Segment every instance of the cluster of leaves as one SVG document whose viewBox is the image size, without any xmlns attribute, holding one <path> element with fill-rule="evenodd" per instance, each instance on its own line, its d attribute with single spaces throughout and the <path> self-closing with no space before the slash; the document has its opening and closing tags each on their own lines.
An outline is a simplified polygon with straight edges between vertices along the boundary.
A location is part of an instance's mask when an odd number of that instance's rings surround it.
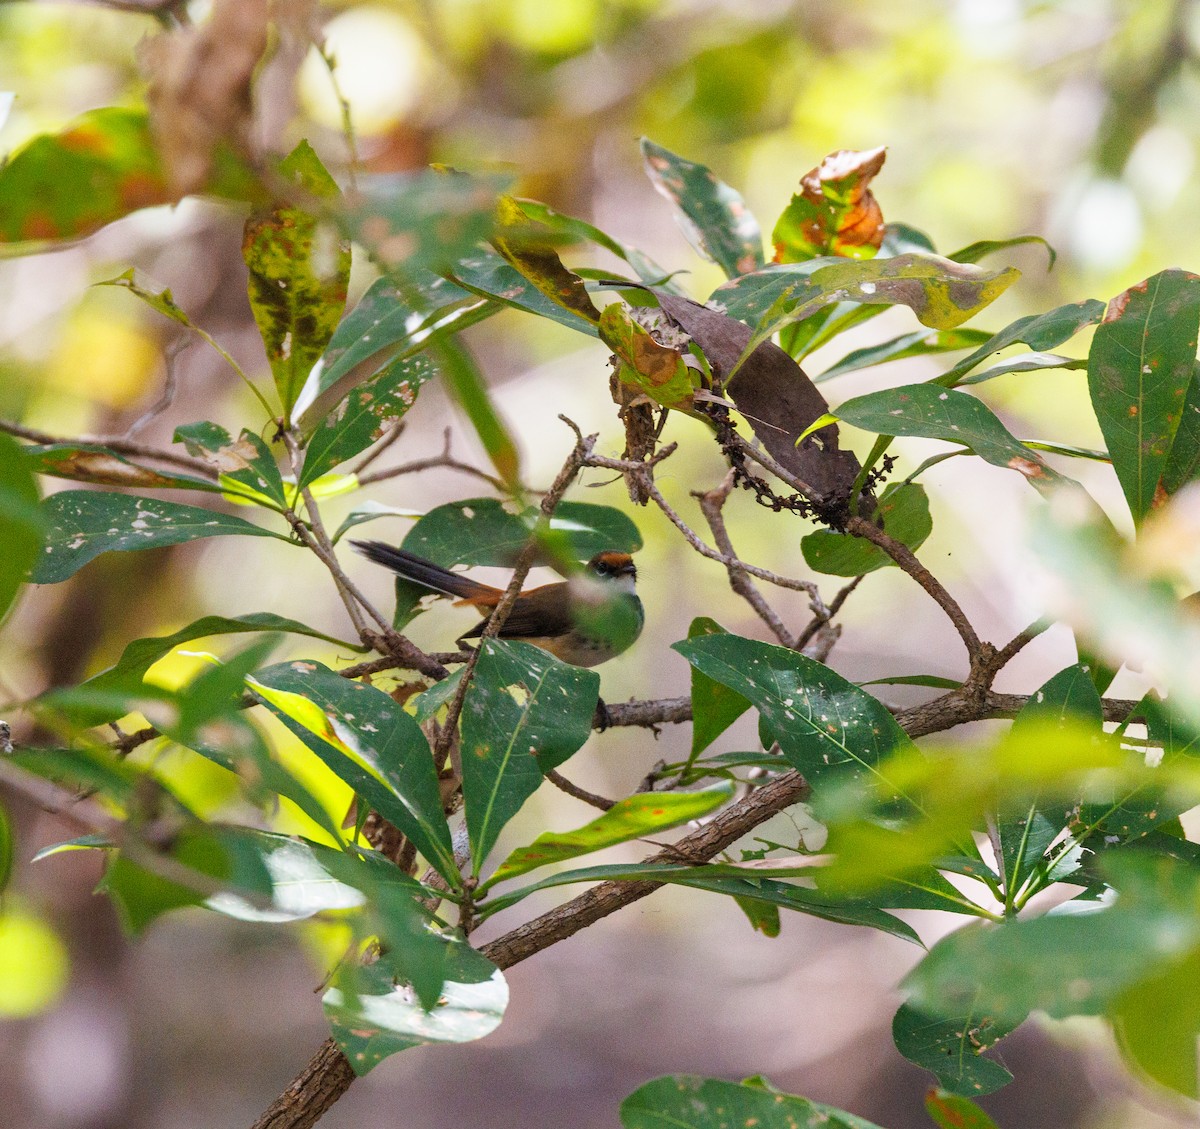
<svg viewBox="0 0 1200 1129">
<path fill-rule="evenodd" d="M 1113 673 L 1096 661 L 1070 666 L 1041 687 L 1004 737 L 983 749 L 921 752 L 880 701 L 818 661 L 699 622 L 675 648 L 693 667 L 694 745 L 687 761 L 664 771 L 687 789 L 633 795 L 585 826 L 492 857 L 501 832 L 544 779 L 587 741 L 598 701 L 598 678 L 522 643 L 486 640 L 469 674 L 459 735 L 467 854 L 457 857 L 444 802 L 445 749 L 429 739 L 465 677 L 456 674 L 403 701 L 310 657 L 266 664 L 282 634 L 358 649 L 290 619 L 263 613 L 207 616 L 167 636 L 132 641 L 113 668 L 27 704 L 62 740 L 9 755 L 5 770 L 100 794 L 115 816 L 70 846 L 106 852 L 104 888 L 133 932 L 183 905 L 273 924 L 329 915 L 352 926 L 356 956 L 339 965 L 324 1000 L 335 1039 L 359 1074 L 406 1046 L 479 1038 L 500 1023 L 508 993 L 502 974 L 453 927 L 501 912 L 550 885 L 650 878 L 733 897 L 762 931 L 778 932 L 780 907 L 920 941 L 896 910 L 942 910 L 976 919 L 935 947 L 910 975 L 894 1028 L 897 1047 L 939 1080 L 929 1108 L 938 1124 L 989 1123 L 968 1100 L 1006 1084 L 1009 1072 L 982 1054 L 1035 1011 L 1109 1016 L 1133 1062 L 1157 1080 L 1195 1096 L 1200 1009 L 1190 988 L 1200 952 L 1200 860 L 1177 819 L 1197 798 L 1195 702 L 1147 697 L 1111 732 L 1101 698 Z M 611 507 L 564 502 L 547 524 L 522 492 L 519 450 L 458 333 L 504 308 L 552 320 L 609 345 L 620 382 L 659 408 L 707 417 L 714 400 L 740 408 L 779 392 L 784 407 L 762 443 L 810 482 L 832 464 L 839 421 L 878 436 L 865 463 L 842 461 L 826 478 L 847 508 L 897 435 L 952 443 L 877 498 L 875 517 L 894 541 L 917 550 L 932 529 L 921 473 L 946 457 L 973 457 L 1020 474 L 1075 518 L 1047 522 L 1046 559 L 1069 574 L 1083 561 L 1113 610 L 1076 625 L 1117 661 L 1129 637 L 1103 634 L 1116 615 L 1154 625 L 1156 653 L 1200 654 L 1160 579 L 1122 576 L 1129 548 L 1046 453 L 1111 461 L 1136 525 L 1147 525 L 1200 468 L 1196 350 L 1200 278 L 1167 270 L 1110 302 L 1074 303 L 991 332 L 963 326 L 1018 277 L 1013 268 L 983 269 L 978 261 L 1020 240 L 974 244 L 943 258 L 924 234 L 883 220 L 868 186 L 884 155 L 837 153 L 808 174 L 773 230 L 774 262 L 742 198 L 705 168 L 644 141 L 647 171 L 694 241 L 729 276 L 702 307 L 687 301 L 656 263 L 589 224 L 511 195 L 497 182 L 440 171 L 369 186 L 348 202 L 306 143 L 278 165 L 267 204 L 257 187 L 244 241 L 252 307 L 266 347 L 275 397 L 249 377 L 264 413 L 236 438 L 207 420 L 177 428 L 196 473 L 160 469 L 98 444 L 19 445 L 0 434 L 0 612 L 24 582 L 61 583 L 100 553 L 149 549 L 214 536 L 267 537 L 322 550 L 318 503 L 362 488 L 347 466 L 398 423 L 428 380 L 442 379 L 479 434 L 507 498 L 473 498 L 417 516 L 402 546 L 443 565 L 511 565 L 535 535 L 555 559 L 641 547 L 637 527 Z M 102 110 L 16 154 L 0 172 L 5 240 L 77 237 L 160 195 L 125 191 L 132 178 L 158 185 L 152 138 L 135 111 Z M 761 777 L 799 770 L 829 831 L 828 853 L 815 857 L 800 843 L 706 864 L 599 864 L 525 876 L 702 817 L 729 801 L 749 768 Z M 1020 441 L 968 387 L 1010 373 L 1084 368 L 1107 451 Z M 663 1079 L 638 1090 L 621 1110 L 625 1126 L 659 1124 L 681 1102 L 697 1127 L 744 1119 L 864 1126 L 862 1120 L 750 1083 Z M 965 354 L 934 380 L 852 398 L 832 411 L 797 363 L 893 304 L 911 308 L 922 328 L 844 355 L 817 382 L 904 357 Z M 159 739 L 229 770 L 263 819 L 235 824 L 203 817 L 148 762 L 106 742 L 95 728 L 134 714 L 150 720 Z M 257 719 L 274 715 L 357 801 L 398 829 L 429 869 L 419 880 L 374 851 L 286 761 Z M 817 572 L 856 577 L 896 562 L 878 546 L 834 528 L 802 537 L 803 558 Z M 152 664 L 181 645 L 223 633 L 261 636 L 174 691 L 144 681 Z M 563 266 L 558 249 L 585 241 L 617 257 L 630 276 Z M 344 311 L 353 240 L 383 271 L 352 311 Z M 762 748 L 710 753 L 734 719 L 756 709 Z M 126 274 L 112 281 L 186 328 L 202 333 L 172 299 Z M 309 838 L 271 831 L 268 815 L 280 802 L 311 821 Z M 1037 894 L 1062 884 L 1073 896 L 1052 914 L 1023 914 Z M 396 513 L 369 502 L 350 510 L 327 549 L 354 526 Z M 1086 361 L 1052 352 L 1098 322 Z M 60 490 L 38 503 L 37 475 L 105 487 Z M 419 593 L 399 583 L 394 628 L 416 613 Z M 199 491 L 211 506 L 161 500 L 145 490 Z M 89 193 L 62 167 L 84 161 Z"/>
</svg>

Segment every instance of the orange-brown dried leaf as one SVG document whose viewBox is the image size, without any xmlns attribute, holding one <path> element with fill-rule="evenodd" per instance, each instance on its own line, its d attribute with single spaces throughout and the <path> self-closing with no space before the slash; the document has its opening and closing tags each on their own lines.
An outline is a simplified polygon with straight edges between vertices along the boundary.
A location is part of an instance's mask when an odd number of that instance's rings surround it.
<svg viewBox="0 0 1200 1129">
<path fill-rule="evenodd" d="M 880 171 L 886 158 L 886 148 L 864 151 L 840 150 L 831 154 L 801 178 L 800 189 L 778 220 L 772 235 L 776 263 L 798 262 L 824 255 L 864 258 L 873 256 L 882 243 L 884 223 L 881 209 L 869 187 L 871 181 Z"/>
</svg>

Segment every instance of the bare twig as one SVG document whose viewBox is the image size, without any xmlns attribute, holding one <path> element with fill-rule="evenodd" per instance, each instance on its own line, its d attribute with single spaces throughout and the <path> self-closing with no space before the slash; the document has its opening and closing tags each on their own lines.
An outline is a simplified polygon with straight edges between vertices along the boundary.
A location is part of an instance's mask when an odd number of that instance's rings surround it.
<svg viewBox="0 0 1200 1129">
<path fill-rule="evenodd" d="M 746 601 L 774 634 L 783 646 L 793 649 L 797 644 L 797 640 L 751 580 L 743 563 L 738 559 L 727 530 L 722 510 L 734 486 L 735 474 L 731 469 L 720 485 L 707 493 L 693 493 L 709 526 L 718 549 L 728 560 L 727 569 L 731 588 Z"/>
<path fill-rule="evenodd" d="M 170 465 L 176 466 L 213 481 L 218 479 L 218 471 L 209 464 L 199 459 L 119 437 L 86 437 L 66 438 L 56 436 L 9 421 L 0 419 L 0 430 L 19 438 L 41 445 L 92 445 L 103 446 L 117 453 L 152 459 Z"/>
<path fill-rule="evenodd" d="M 864 577 L 860 575 L 841 588 L 834 599 L 823 611 L 817 610 L 809 624 L 802 630 L 796 641 L 796 649 L 804 651 L 818 632 L 827 627 L 835 615 L 840 611 L 846 600 L 860 584 Z"/>
<path fill-rule="evenodd" d="M 177 358 L 191 345 L 191 338 L 182 329 L 163 349 L 165 371 L 163 391 L 159 399 L 127 428 L 125 438 L 130 439 L 154 419 L 168 409 L 173 402 L 177 391 Z"/>
<path fill-rule="evenodd" d="M 588 791 L 576 785 L 555 770 L 551 769 L 544 773 L 546 779 L 563 792 L 602 811 L 608 811 L 616 805 L 615 801 Z"/>
<path fill-rule="evenodd" d="M 364 485 L 431 469 L 441 468 L 454 470 L 474 477 L 487 483 L 500 493 L 507 490 L 506 484 L 499 479 L 470 464 L 458 460 L 451 454 L 451 431 L 448 427 L 444 433 L 443 449 L 441 454 L 366 474 L 360 472 L 395 440 L 389 435 L 353 472 L 359 475 L 359 484 Z"/>
<path fill-rule="evenodd" d="M 964 642 L 974 670 L 985 652 L 985 646 L 960 606 L 943 586 L 918 559 L 910 549 L 870 521 L 854 514 L 846 522 L 846 531 L 869 541 L 881 549 L 906 573 L 920 585 L 943 610 Z"/>
</svg>

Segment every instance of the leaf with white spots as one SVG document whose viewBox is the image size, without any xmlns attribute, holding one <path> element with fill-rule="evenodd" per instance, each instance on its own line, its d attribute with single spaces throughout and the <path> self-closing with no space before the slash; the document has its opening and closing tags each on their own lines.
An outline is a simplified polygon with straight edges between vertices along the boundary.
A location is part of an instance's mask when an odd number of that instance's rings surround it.
<svg viewBox="0 0 1200 1129">
<path fill-rule="evenodd" d="M 646 1083 L 625 1099 L 620 1108 L 622 1129 L 779 1129 L 880 1129 L 877 1125 L 844 1111 L 794 1095 L 782 1093 L 758 1078 L 739 1083 L 688 1075 L 670 1075 Z"/>
<path fill-rule="evenodd" d="M 281 536 L 242 519 L 211 510 L 161 500 L 107 492 L 69 490 L 50 496 L 42 506 L 47 529 L 43 551 L 34 566 L 31 579 L 35 583 L 53 583 L 65 580 L 103 552 L 151 549 L 220 535 Z"/>
<path fill-rule="evenodd" d="M 719 633 L 676 643 L 673 648 L 709 677 L 741 694 L 754 704 L 771 735 L 779 742 L 784 757 L 814 785 L 819 781 L 845 781 L 873 777 L 879 761 L 892 751 L 912 745 L 909 739 L 882 703 L 822 664 L 783 647 Z"/>
<path fill-rule="evenodd" d="M 1017 470 L 1040 492 L 1072 481 L 1048 466 L 1037 451 L 1023 444 L 1010 433 L 987 405 L 967 393 L 928 383 L 887 389 L 845 401 L 830 413 L 839 420 L 877 434 L 933 438 L 961 444 L 992 465 Z"/>
<path fill-rule="evenodd" d="M 462 757 L 464 806 L 473 862 L 473 874 L 478 875 L 501 830 L 541 784 L 544 772 L 558 767 L 584 744 L 590 734 L 601 682 L 597 673 L 568 665 L 530 644 L 493 639 L 485 641 L 462 711 Z"/>
</svg>

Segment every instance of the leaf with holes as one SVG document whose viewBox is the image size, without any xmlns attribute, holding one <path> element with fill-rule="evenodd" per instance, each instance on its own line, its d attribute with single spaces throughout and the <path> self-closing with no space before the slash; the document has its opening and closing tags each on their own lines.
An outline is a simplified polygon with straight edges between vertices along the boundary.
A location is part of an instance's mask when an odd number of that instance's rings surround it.
<svg viewBox="0 0 1200 1129">
<path fill-rule="evenodd" d="M 42 508 L 46 529 L 44 549 L 34 566 L 31 579 L 35 583 L 56 583 L 67 579 L 86 564 L 104 552 L 141 550 L 179 544 L 213 536 L 234 535 L 287 538 L 233 516 L 182 504 L 129 495 L 95 491 L 63 491 L 44 501 Z"/>
<path fill-rule="evenodd" d="M 738 1083 L 687 1075 L 672 1075 L 659 1078 L 642 1086 L 625 1099 L 620 1108 L 622 1129 L 664 1129 L 667 1125 L 681 1129 L 732 1129 L 736 1126 L 769 1129 L 880 1129 L 876 1125 L 846 1112 L 798 1096 L 781 1093 L 763 1084 Z"/>
<path fill-rule="evenodd" d="M 918 384 L 883 390 L 843 402 L 832 413 L 837 419 L 863 429 L 881 434 L 934 438 L 965 445 L 975 454 L 991 464 L 1018 471 L 1037 489 L 1044 491 L 1071 481 L 1049 467 L 1037 452 L 1020 443 L 985 404 L 971 395 L 934 384 Z"/>
<path fill-rule="evenodd" d="M 746 697 L 759 711 L 765 725 L 780 746 L 785 758 L 814 784 L 819 780 L 851 780 L 872 776 L 879 761 L 893 750 L 911 747 L 911 742 L 882 703 L 820 663 L 785 648 L 731 635 L 711 635 L 673 644 L 673 648 L 708 676 Z"/>
<path fill-rule="evenodd" d="M 299 485 L 302 489 L 336 466 L 347 461 L 390 433 L 413 405 L 420 387 L 436 375 L 436 368 L 428 355 L 420 354 L 392 361 L 372 379 L 352 389 L 346 397 L 316 425 L 307 443 Z"/>
</svg>

